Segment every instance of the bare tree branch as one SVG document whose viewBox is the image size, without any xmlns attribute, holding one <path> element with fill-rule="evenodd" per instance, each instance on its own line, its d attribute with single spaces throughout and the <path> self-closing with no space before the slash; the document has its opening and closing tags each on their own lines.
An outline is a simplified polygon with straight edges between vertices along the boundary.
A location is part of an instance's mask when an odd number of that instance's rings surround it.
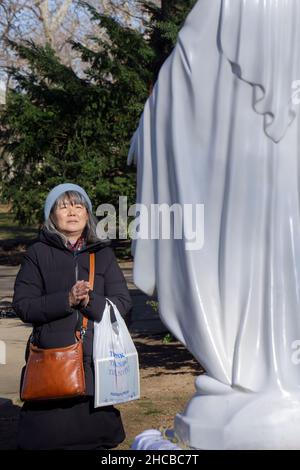
<svg viewBox="0 0 300 470">
<path fill-rule="evenodd" d="M 60 58 L 63 63 L 74 67 L 77 72 L 81 74 L 80 63 L 78 59 L 78 52 L 72 48 L 68 42 L 70 39 L 81 42 L 87 47 L 95 48 L 94 43 L 90 40 L 91 36 L 101 37 L 105 32 L 94 22 L 90 21 L 89 14 L 80 4 L 78 0 L 0 0 L 0 81 L 5 67 L 13 65 L 21 68 L 24 64 L 6 45 L 7 40 L 21 41 L 27 38 L 41 45 L 48 42 Z M 128 27 L 136 28 L 142 25 L 144 14 L 137 0 L 86 0 L 100 12 L 116 18 Z M 155 4 L 161 0 L 154 0 Z"/>
</svg>

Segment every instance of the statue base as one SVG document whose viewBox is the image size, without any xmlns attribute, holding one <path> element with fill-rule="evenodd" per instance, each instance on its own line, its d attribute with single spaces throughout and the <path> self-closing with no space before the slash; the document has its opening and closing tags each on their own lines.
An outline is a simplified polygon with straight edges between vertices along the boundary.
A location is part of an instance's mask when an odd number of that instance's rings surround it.
<svg viewBox="0 0 300 470">
<path fill-rule="evenodd" d="M 202 450 L 284 450 L 300 450 L 300 391 L 295 390 L 291 391 L 267 390 L 257 393 L 227 386 L 203 374 L 196 379 L 196 387 L 197 391 L 188 404 L 184 412 L 175 417 L 175 433 L 181 442 L 191 448 Z"/>
</svg>

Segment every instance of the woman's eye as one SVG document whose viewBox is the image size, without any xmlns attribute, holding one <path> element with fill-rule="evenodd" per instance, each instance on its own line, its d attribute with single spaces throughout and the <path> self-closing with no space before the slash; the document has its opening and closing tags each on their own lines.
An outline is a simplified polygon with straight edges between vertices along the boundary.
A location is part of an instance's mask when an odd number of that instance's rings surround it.
<svg viewBox="0 0 300 470">
<path fill-rule="evenodd" d="M 82 205 L 73 205 L 75 206 L 71 206 L 77 209 L 83 209 L 84 206 Z M 60 209 L 68 209 L 69 207 L 69 205 L 63 205 L 58 208 Z"/>
</svg>

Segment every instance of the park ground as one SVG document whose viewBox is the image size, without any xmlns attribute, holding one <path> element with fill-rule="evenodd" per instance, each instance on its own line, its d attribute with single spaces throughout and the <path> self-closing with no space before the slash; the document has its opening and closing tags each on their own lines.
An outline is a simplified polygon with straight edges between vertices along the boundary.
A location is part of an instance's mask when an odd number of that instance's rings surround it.
<svg viewBox="0 0 300 470">
<path fill-rule="evenodd" d="M 139 354 L 141 387 L 141 399 L 118 406 L 122 414 L 127 439 L 118 448 L 123 451 L 129 449 L 135 437 L 146 429 L 172 429 L 175 415 L 183 411 L 184 407 L 194 392 L 194 381 L 201 371 L 201 367 L 184 347 L 178 342 L 169 338 L 167 330 L 161 322 L 158 315 L 147 302 L 149 299 L 134 286 L 132 278 L 132 261 L 130 257 L 118 256 L 118 248 L 117 253 L 120 266 L 125 276 L 133 301 L 133 307 L 130 317 L 129 328 Z M 18 318 L 10 318 L 4 311 L 9 311 L 9 304 L 12 300 L 14 280 L 19 268 L 22 256 L 30 240 L 35 237 L 36 232 L 32 227 L 19 228 L 15 225 L 7 206 L 0 205 L 0 314 L 4 312 L 3 318 L 0 317 L 0 340 L 5 342 L 6 348 L 6 365 L 0 365 L 0 449 L 14 449 L 18 418 L 21 405 L 19 398 L 19 383 L 20 371 L 24 363 L 24 355 L 25 345 L 31 330 L 30 325 L 24 325 Z"/>
</svg>

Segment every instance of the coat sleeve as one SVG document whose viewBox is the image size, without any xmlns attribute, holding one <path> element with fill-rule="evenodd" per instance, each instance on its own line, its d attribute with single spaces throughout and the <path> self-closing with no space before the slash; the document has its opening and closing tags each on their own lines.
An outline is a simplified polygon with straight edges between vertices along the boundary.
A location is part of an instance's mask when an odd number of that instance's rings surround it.
<svg viewBox="0 0 300 470">
<path fill-rule="evenodd" d="M 109 247 L 110 256 L 109 263 L 104 275 L 104 295 L 101 295 L 94 291 L 90 291 L 89 296 L 89 302 L 87 307 L 80 309 L 81 313 L 88 317 L 91 320 L 100 321 L 106 304 L 106 298 L 109 298 L 117 307 L 121 315 L 125 316 L 127 312 L 131 309 L 132 305 L 131 299 L 124 276 L 119 266 L 113 250 Z"/>
<path fill-rule="evenodd" d="M 14 288 L 13 307 L 16 313 L 23 322 L 28 323 L 44 324 L 67 316 L 75 312 L 69 305 L 69 291 L 63 291 L 44 295 L 43 281 L 35 251 L 33 247 L 30 247 L 24 256 L 20 270 L 16 278 Z"/>
</svg>

